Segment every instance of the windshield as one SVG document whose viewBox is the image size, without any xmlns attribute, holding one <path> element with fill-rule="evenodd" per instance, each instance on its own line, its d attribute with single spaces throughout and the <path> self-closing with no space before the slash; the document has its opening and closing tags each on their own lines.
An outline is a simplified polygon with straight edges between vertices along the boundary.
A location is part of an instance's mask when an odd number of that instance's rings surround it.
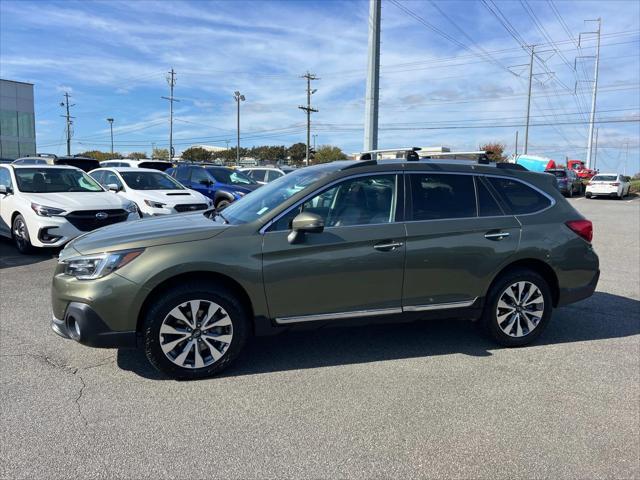
<svg viewBox="0 0 640 480">
<path fill-rule="evenodd" d="M 134 190 L 181 190 L 185 188 L 172 178 L 165 174 L 160 172 L 129 171 L 125 172 L 120 171 L 120 174 L 128 187 Z"/>
<path fill-rule="evenodd" d="M 310 186 L 320 179 L 337 169 L 329 163 L 320 167 L 308 168 L 303 168 L 275 180 L 269 183 L 248 195 L 240 201 L 232 203 L 221 212 L 225 220 L 232 224 L 240 224 L 252 222 L 260 218 L 300 191 Z"/>
<path fill-rule="evenodd" d="M 617 176 L 615 175 L 595 175 L 597 176 L 593 177 L 592 181 L 603 181 L 612 182 L 617 180 Z"/>
<path fill-rule="evenodd" d="M 207 171 L 219 182 L 227 184 L 242 185 L 253 185 L 258 183 L 252 179 L 245 174 L 237 170 L 233 170 L 224 168 L 207 168 Z"/>
<path fill-rule="evenodd" d="M 32 193 L 86 192 L 100 192 L 104 191 L 98 183 L 86 174 L 77 169 L 65 168 L 15 168 L 15 174 L 18 188 L 21 192 Z"/>
<path fill-rule="evenodd" d="M 567 176 L 565 171 L 563 170 L 548 170 L 547 173 L 550 173 L 554 175 L 559 178 L 563 178 Z"/>
</svg>

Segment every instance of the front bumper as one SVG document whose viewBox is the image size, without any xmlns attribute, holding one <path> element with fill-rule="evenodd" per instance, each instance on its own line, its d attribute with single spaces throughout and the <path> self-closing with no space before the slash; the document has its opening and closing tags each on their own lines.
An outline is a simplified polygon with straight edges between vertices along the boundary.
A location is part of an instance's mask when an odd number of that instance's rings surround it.
<svg viewBox="0 0 640 480">
<path fill-rule="evenodd" d="M 89 305 L 78 302 L 72 302 L 68 305 L 63 319 L 59 319 L 53 316 L 51 322 L 51 328 L 55 333 L 64 338 L 73 340 L 87 346 L 99 348 L 132 348 L 137 346 L 137 335 L 135 331 L 114 331 L 109 328 L 98 315 Z"/>
<path fill-rule="evenodd" d="M 600 272 L 598 269 L 591 281 L 586 285 L 575 288 L 561 288 L 559 294 L 558 303 L 557 307 L 563 306 L 580 301 L 593 295 L 599 279 Z"/>
</svg>

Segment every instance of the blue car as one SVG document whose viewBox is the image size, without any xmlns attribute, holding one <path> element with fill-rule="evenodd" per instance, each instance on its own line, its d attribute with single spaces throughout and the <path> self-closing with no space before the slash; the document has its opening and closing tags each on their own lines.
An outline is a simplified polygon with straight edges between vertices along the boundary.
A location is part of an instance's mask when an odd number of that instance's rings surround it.
<svg viewBox="0 0 640 480">
<path fill-rule="evenodd" d="M 186 187 L 194 190 L 212 199 L 216 209 L 221 209 L 261 186 L 256 181 L 239 171 L 220 166 L 196 165 L 179 165 L 178 167 L 172 168 L 164 172 L 175 178 Z"/>
</svg>

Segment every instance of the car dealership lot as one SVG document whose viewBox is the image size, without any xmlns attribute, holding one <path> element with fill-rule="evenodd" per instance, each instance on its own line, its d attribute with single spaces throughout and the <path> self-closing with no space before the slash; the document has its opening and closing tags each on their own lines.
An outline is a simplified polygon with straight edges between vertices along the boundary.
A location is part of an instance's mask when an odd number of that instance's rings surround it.
<svg viewBox="0 0 640 480">
<path fill-rule="evenodd" d="M 569 200 L 594 224 L 594 245 L 600 257 L 602 274 L 596 294 L 588 300 L 557 310 L 547 331 L 534 346 L 515 350 L 497 348 L 479 336 L 470 322 L 446 321 L 350 328 L 327 328 L 253 340 L 238 363 L 221 377 L 193 382 L 163 380 L 148 364 L 140 351 L 93 350 L 60 338 L 49 330 L 49 284 L 54 261 L 50 252 L 28 257 L 20 256 L 9 242 L 0 239 L 0 478 L 31 477 L 235 477 L 493 477 L 631 478 L 640 476 L 640 199 L 589 200 L 582 197 Z"/>
</svg>

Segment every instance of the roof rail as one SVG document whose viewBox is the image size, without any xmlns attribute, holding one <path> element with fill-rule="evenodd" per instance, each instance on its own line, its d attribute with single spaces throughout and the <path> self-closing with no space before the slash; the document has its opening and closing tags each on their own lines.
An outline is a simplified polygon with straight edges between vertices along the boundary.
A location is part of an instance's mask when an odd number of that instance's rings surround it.
<svg viewBox="0 0 640 480">
<path fill-rule="evenodd" d="M 480 150 L 478 151 L 465 151 L 443 152 L 426 152 L 420 159 L 429 159 L 436 160 L 444 157 L 449 160 L 453 159 L 464 160 L 475 160 L 481 164 L 486 164 L 493 163 L 488 156 L 493 153 L 489 151 Z M 474 158 L 467 158 L 469 157 L 476 157 Z"/>
<path fill-rule="evenodd" d="M 422 149 L 419 147 L 400 147 L 402 148 L 382 149 L 376 149 L 364 151 L 357 154 L 359 160 L 374 160 L 377 154 L 386 153 L 396 153 L 396 158 L 404 158 L 409 161 L 415 161 L 419 160 L 418 154 L 416 152 Z M 404 156 L 402 157 L 397 157 L 398 153 Z"/>
</svg>

